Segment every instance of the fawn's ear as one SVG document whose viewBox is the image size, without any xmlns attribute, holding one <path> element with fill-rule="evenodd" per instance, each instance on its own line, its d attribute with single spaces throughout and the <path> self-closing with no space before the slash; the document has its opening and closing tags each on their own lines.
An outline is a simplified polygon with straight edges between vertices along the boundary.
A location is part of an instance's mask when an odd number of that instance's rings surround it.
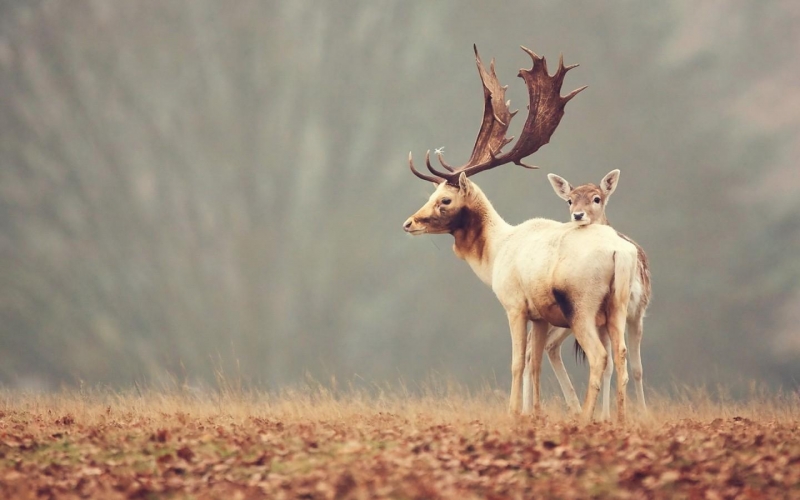
<svg viewBox="0 0 800 500">
<path fill-rule="evenodd" d="M 601 189 L 607 198 L 614 192 L 616 188 L 619 181 L 620 171 L 619 169 L 615 169 L 608 173 L 602 180 L 600 184 Z"/>
<path fill-rule="evenodd" d="M 555 174 L 551 173 L 547 175 L 548 179 L 557 195 L 561 198 L 565 200 L 569 200 L 569 195 L 574 188 L 563 178 Z"/>
</svg>

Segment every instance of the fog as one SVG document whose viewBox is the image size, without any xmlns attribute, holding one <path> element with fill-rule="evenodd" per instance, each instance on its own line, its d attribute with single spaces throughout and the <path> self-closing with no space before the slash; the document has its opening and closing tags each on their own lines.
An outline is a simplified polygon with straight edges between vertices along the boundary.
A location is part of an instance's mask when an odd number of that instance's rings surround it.
<svg viewBox="0 0 800 500">
<path fill-rule="evenodd" d="M 527 160 L 541 170 L 504 166 L 473 177 L 505 219 L 514 224 L 535 216 L 567 220 L 568 210 L 546 180 L 554 171 L 574 184 L 597 183 L 610 169 L 621 169 L 620 182 L 607 211 L 613 225 L 645 247 L 652 266 L 653 292 L 642 347 L 646 387 L 666 391 L 696 385 L 736 387 L 757 383 L 772 388 L 796 388 L 800 379 L 800 218 L 800 49 L 800 6 L 789 1 L 629 2 L 442 2 L 186 1 L 0 1 L 0 384 L 45 390 L 85 383 L 121 387 L 166 380 L 202 385 L 222 373 L 258 387 L 276 389 L 312 379 L 376 385 L 400 381 L 413 386 L 433 376 L 451 379 L 470 387 L 509 387 L 511 345 L 505 313 L 491 292 L 451 250 L 452 236 L 409 237 L 400 226 L 427 198 L 434 188 L 409 173 L 406 155 L 442 147 L 452 164 L 467 160 L 482 117 L 482 94 L 471 45 L 476 43 L 485 62 L 493 57 L 513 108 L 525 109 L 528 94 L 516 71 L 531 64 L 520 44 L 548 57 L 553 69 L 561 52 L 568 64 L 581 63 L 567 76 L 563 91 L 590 86 L 570 103 L 552 141 Z M 587 369 L 569 363 L 575 385 L 585 384 Z M 548 391 L 556 391 L 551 369 L 545 366 Z M 517 135 L 525 118 L 518 115 L 509 132 Z"/>
</svg>

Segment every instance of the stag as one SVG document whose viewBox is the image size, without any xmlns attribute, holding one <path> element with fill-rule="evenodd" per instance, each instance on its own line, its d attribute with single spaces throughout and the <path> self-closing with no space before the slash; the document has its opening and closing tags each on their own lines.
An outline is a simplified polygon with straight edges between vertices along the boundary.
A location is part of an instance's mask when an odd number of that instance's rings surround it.
<svg viewBox="0 0 800 500">
<path fill-rule="evenodd" d="M 528 115 L 519 138 L 507 153 L 501 150 L 514 139 L 505 136 L 513 114 L 505 101 L 505 90 L 496 77 L 493 59 L 487 72 L 475 47 L 476 63 L 484 90 L 484 112 L 481 126 L 472 154 L 465 165 L 454 167 L 446 163 L 441 153 L 437 154 L 442 170 L 432 166 L 429 151 L 425 160 L 430 174 L 418 172 L 409 153 L 409 167 L 416 177 L 435 183 L 436 189 L 425 204 L 403 224 L 404 230 L 413 235 L 450 233 L 454 238 L 453 250 L 456 256 L 466 261 L 479 278 L 492 288 L 507 314 L 512 341 L 510 412 L 519 414 L 522 404 L 522 378 L 527 348 L 532 352 L 530 381 L 533 389 L 535 410 L 539 412 L 541 359 L 551 325 L 571 329 L 586 354 L 590 366 L 589 384 L 582 414 L 583 421 L 591 421 L 608 355 L 600 339 L 599 328 L 605 328 L 610 336 L 618 374 L 618 419 L 625 421 L 625 391 L 627 380 L 624 326 L 636 262 L 636 248 L 608 226 L 565 223 L 538 218 L 513 226 L 503 220 L 480 188 L 468 178 L 480 172 L 511 163 L 530 168 L 521 161 L 549 142 L 564 113 L 565 105 L 585 87 L 561 97 L 560 91 L 566 72 L 578 65 L 565 67 L 561 59 L 554 75 L 548 73 L 545 59 L 522 47 L 533 61 L 532 69 L 521 69 L 519 75 L 526 83 L 529 95 Z M 527 347 L 526 338 L 528 322 L 532 323 L 532 343 Z"/>
<path fill-rule="evenodd" d="M 651 296 L 650 270 L 647 256 L 641 246 L 623 234 L 618 232 L 619 236 L 633 244 L 637 250 L 637 266 L 627 312 L 627 326 L 631 350 L 630 355 L 633 376 L 638 403 L 642 411 L 647 412 L 643 388 L 643 372 L 640 349 L 643 332 L 643 321 Z M 610 225 L 605 212 L 609 200 L 618 185 L 620 174 L 620 170 L 613 170 L 602 179 L 599 186 L 591 183 L 573 187 L 566 179 L 554 174 L 548 174 L 548 178 L 557 195 L 568 203 L 571 220 L 577 224 L 586 225 L 595 224 Z M 568 405 L 574 411 L 580 411 L 578 399 L 562 361 L 561 352 L 561 345 L 570 333 L 568 329 L 554 327 L 551 331 L 545 348 Z M 603 377 L 602 414 L 603 418 L 610 419 L 610 381 L 613 370 L 613 362 L 610 357 Z M 529 409 L 531 394 L 528 385 L 524 389 L 524 407 Z M 530 363 L 526 357 L 526 372 Z M 610 351 L 611 346 L 607 343 L 605 348 Z"/>
</svg>

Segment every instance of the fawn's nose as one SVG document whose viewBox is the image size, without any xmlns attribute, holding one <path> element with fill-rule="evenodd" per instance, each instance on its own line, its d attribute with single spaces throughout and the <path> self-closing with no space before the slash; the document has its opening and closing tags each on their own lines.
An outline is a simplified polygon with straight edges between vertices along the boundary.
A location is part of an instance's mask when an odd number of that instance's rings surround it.
<svg viewBox="0 0 800 500">
<path fill-rule="evenodd" d="M 585 214 L 584 212 L 578 212 L 573 214 L 573 218 L 575 221 L 579 221 L 582 220 Z"/>
<path fill-rule="evenodd" d="M 412 219 L 409 218 L 404 224 L 403 227 L 404 230 L 407 231 L 409 230 L 412 224 Z"/>
</svg>

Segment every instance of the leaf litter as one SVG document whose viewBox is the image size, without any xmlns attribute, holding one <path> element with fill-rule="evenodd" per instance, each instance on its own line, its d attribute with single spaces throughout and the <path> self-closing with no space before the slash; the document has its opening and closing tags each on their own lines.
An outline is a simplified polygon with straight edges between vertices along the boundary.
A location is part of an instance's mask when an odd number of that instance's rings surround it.
<svg viewBox="0 0 800 500">
<path fill-rule="evenodd" d="M 800 498 L 800 433 L 797 402 L 712 407 L 699 412 L 691 402 L 675 403 L 665 400 L 652 406 L 651 416 L 638 418 L 624 427 L 606 421 L 582 426 L 555 406 L 538 418 L 509 416 L 500 398 L 442 396 L 418 398 L 408 396 L 385 400 L 357 396 L 320 398 L 301 395 L 235 397 L 225 404 L 177 395 L 155 394 L 138 397 L 106 394 L 90 398 L 68 394 L 35 396 L 7 393 L 0 408 L 0 498 L 101 498 L 106 499 L 167 498 L 218 499 L 293 498 L 324 499 L 399 498 L 701 498 Z"/>
</svg>

